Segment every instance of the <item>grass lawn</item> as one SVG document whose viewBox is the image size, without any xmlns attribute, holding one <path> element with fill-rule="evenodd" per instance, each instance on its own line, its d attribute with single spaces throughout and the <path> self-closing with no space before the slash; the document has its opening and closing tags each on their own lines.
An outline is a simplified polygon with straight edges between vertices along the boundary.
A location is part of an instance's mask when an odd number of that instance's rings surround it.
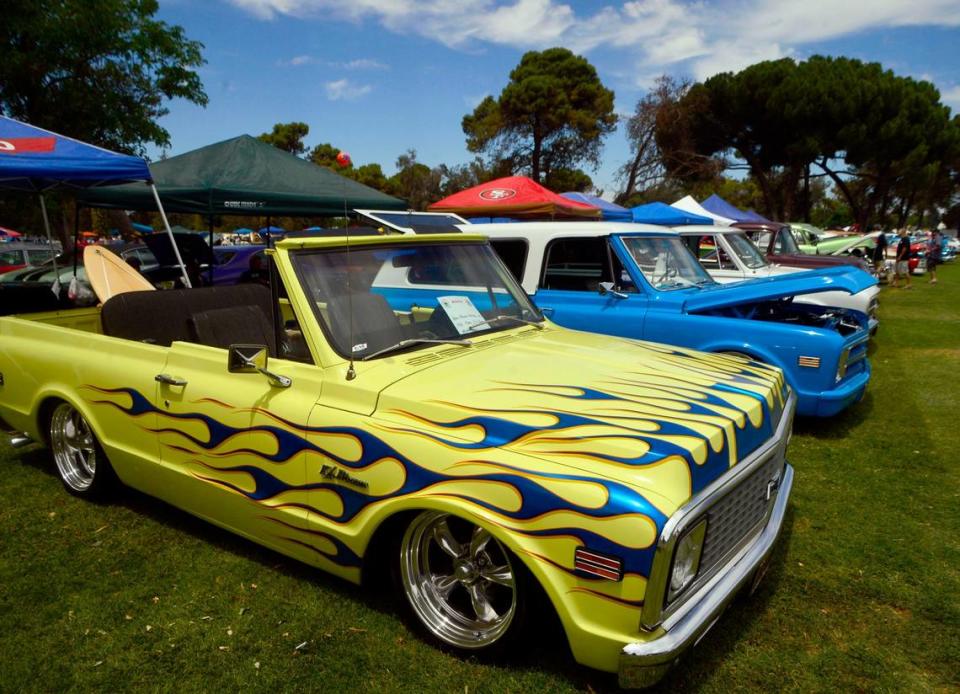
<svg viewBox="0 0 960 694">
<path fill-rule="evenodd" d="M 392 608 L 390 596 L 373 595 L 223 532 L 157 501 L 129 492 L 112 506 L 86 503 L 66 495 L 54 474 L 48 452 L 38 446 L 14 451 L 2 441 L 0 452 L 0 691 L 137 690 L 215 691 L 236 690 L 552 691 L 614 690 L 616 678 L 575 666 L 561 644 L 548 640 L 499 664 L 451 656 L 419 640 Z M 665 681 L 664 690 L 737 691 L 948 691 L 960 686 L 960 284 L 960 263 L 943 269 L 938 287 L 916 277 L 913 290 L 883 289 L 880 330 L 871 353 L 874 375 L 865 399 L 835 419 L 798 421 L 789 454 L 797 474 L 786 531 L 764 583 L 753 597 L 738 599 L 705 639 Z"/>
</svg>

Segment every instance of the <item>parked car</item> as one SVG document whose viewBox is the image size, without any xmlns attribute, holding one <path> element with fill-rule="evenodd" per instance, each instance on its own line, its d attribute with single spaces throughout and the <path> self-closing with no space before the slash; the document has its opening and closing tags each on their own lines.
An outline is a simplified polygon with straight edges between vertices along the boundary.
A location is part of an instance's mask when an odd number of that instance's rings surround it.
<svg viewBox="0 0 960 694">
<path fill-rule="evenodd" d="M 540 599 L 557 614 L 577 663 L 619 674 L 625 686 L 656 683 L 681 653 L 701 640 L 739 591 L 759 577 L 781 530 L 794 475 L 785 458 L 796 398 L 776 368 L 745 359 L 567 330 L 544 319 L 480 235 L 422 235 L 292 239 L 271 250 L 283 286 L 273 293 L 258 285 L 125 293 L 67 316 L 0 317 L 0 416 L 19 431 L 13 442 L 46 441 L 65 489 L 78 496 L 109 498 L 115 479 L 285 554 L 356 583 L 393 577 L 396 594 L 428 637 L 463 654 L 520 647 L 542 633 L 543 623 L 533 609 Z M 96 586 L 96 575 L 77 568 L 77 580 Z"/>
<path fill-rule="evenodd" d="M 725 284 L 751 279 L 794 274 L 808 271 L 768 263 L 765 257 L 747 237 L 743 230 L 733 227 L 691 225 L 675 228 L 700 263 L 713 279 L 720 283 Z M 879 326 L 877 315 L 880 290 L 876 278 L 869 276 L 867 288 L 853 295 L 840 291 L 829 291 L 795 296 L 793 302 L 854 309 L 868 315 L 870 334 L 875 334 Z"/>
<path fill-rule="evenodd" d="M 544 223 L 484 224 L 482 232 L 490 237 L 491 244 L 541 309 L 555 322 L 573 328 L 654 341 L 712 352 L 737 353 L 781 368 L 798 397 L 798 414 L 829 417 L 861 399 L 871 375 L 866 353 L 869 333 L 869 317 L 859 311 L 794 303 L 793 296 L 840 290 L 854 295 L 873 285 L 873 279 L 854 268 L 841 267 L 725 285 L 717 284 L 702 268 L 676 231 L 657 226 L 607 223 Z"/>
<path fill-rule="evenodd" d="M 20 242 L 14 242 L 0 243 L 0 274 L 26 267 L 38 265 L 60 252 L 58 247 L 50 245 Z"/>
<path fill-rule="evenodd" d="M 777 223 L 764 223 L 746 222 L 733 225 L 746 231 L 748 236 L 766 256 L 769 262 L 791 267 L 810 269 L 832 267 L 840 265 L 851 265 L 869 272 L 870 266 L 863 258 L 857 258 L 810 254 L 802 252 L 797 244 L 789 225 Z"/>
<path fill-rule="evenodd" d="M 265 245 L 238 245 L 236 246 L 214 246 L 213 251 L 215 262 L 213 270 L 214 276 L 213 284 L 218 286 L 236 284 L 240 281 L 242 275 L 250 269 L 250 262 L 252 257 L 259 256 L 266 267 Z"/>
</svg>

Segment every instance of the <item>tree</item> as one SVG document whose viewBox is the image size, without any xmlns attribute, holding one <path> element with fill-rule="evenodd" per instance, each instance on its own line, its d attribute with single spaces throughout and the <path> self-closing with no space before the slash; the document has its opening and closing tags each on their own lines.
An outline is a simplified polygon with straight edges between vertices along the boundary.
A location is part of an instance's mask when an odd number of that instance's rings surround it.
<svg viewBox="0 0 960 694">
<path fill-rule="evenodd" d="M 310 152 L 307 158 L 315 164 L 333 169 L 341 168 L 335 159 L 341 150 L 329 143 L 322 143 L 315 146 Z"/>
<path fill-rule="evenodd" d="M 179 97 L 204 106 L 208 101 L 196 68 L 204 64 L 201 43 L 187 39 L 181 27 L 153 19 L 159 5 L 156 0 L 6 0 L 0 28 L 0 112 L 13 117 L 112 149 L 142 154 L 147 143 L 169 146 L 169 134 L 157 121 L 168 112 L 165 102 Z"/>
<path fill-rule="evenodd" d="M 896 209 L 903 218 L 919 203 L 927 210 L 949 198 L 960 145 L 960 130 L 932 84 L 898 76 L 876 63 L 866 64 L 854 59 L 815 56 L 799 64 L 790 59 L 757 63 L 735 74 L 724 72 L 692 87 L 675 105 L 682 118 L 657 118 L 657 142 L 667 161 L 668 172 L 691 183 L 697 176 L 674 165 L 707 157 L 723 168 L 746 168 L 762 193 L 764 215 L 779 219 L 810 218 L 816 192 L 816 179 L 825 175 L 844 198 L 856 221 L 865 229 L 872 221 L 886 221 Z"/>
<path fill-rule="evenodd" d="M 297 156 L 301 156 L 306 153 L 307 148 L 303 141 L 309 132 L 309 126 L 301 122 L 292 122 L 288 123 L 276 123 L 271 132 L 259 135 L 258 139 L 273 146 Z"/>
<path fill-rule="evenodd" d="M 497 99 L 489 95 L 461 121 L 470 152 L 486 153 L 492 162 L 508 160 L 513 163 L 515 172 L 524 172 L 539 183 L 555 169 L 575 169 L 581 162 L 597 167 L 603 138 L 615 129 L 617 119 L 614 113 L 614 93 L 604 87 L 592 65 L 585 59 L 564 48 L 553 48 L 540 52 L 527 52 L 510 75 L 510 80 Z"/>
<path fill-rule="evenodd" d="M 618 204 L 622 204 L 646 190 L 661 185 L 668 174 L 668 170 L 663 158 L 663 152 L 657 144 L 657 121 L 668 109 L 675 111 L 676 105 L 690 87 L 690 82 L 676 79 L 668 75 L 661 75 L 646 95 L 637 102 L 634 113 L 626 122 L 626 133 L 631 152 L 631 158 L 620 169 L 616 175 L 621 183 L 621 188 L 615 199 Z"/>
<path fill-rule="evenodd" d="M 443 197 L 441 190 L 441 172 L 417 161 L 417 153 L 413 148 L 399 156 L 396 162 L 397 173 L 389 179 L 391 193 L 406 200 L 410 209 L 423 210 L 431 203 L 436 201 Z"/>
</svg>

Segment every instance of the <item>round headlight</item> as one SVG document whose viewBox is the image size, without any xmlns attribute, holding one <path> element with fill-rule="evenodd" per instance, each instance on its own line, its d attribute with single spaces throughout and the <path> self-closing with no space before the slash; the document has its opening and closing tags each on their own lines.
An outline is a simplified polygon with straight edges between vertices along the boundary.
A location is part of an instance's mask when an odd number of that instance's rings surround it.
<svg viewBox="0 0 960 694">
<path fill-rule="evenodd" d="M 706 521 L 704 520 L 684 535 L 677 543 L 675 547 L 673 567 L 671 574 L 669 597 L 672 599 L 686 588 L 696 576 L 699 568 L 706 526 Z"/>
</svg>

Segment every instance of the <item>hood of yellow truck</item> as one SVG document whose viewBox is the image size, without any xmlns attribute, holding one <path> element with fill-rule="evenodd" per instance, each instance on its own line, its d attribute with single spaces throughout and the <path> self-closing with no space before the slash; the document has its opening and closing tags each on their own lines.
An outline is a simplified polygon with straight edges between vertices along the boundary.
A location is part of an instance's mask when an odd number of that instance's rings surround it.
<svg viewBox="0 0 960 694">
<path fill-rule="evenodd" d="M 387 387 L 380 396 L 374 418 L 382 429 L 413 434 L 442 445 L 450 453 L 451 467 L 489 471 L 509 466 L 503 452 L 526 455 L 525 471 L 544 476 L 579 471 L 592 477 L 616 480 L 660 497 L 655 504 L 669 513 L 764 443 L 774 433 L 785 403 L 786 389 L 780 370 L 738 357 L 702 353 L 672 346 L 628 340 L 550 327 L 541 330 L 526 328 L 499 335 L 492 346 L 479 341 Z M 415 353 L 409 358 L 423 361 L 427 355 Z"/>
</svg>

